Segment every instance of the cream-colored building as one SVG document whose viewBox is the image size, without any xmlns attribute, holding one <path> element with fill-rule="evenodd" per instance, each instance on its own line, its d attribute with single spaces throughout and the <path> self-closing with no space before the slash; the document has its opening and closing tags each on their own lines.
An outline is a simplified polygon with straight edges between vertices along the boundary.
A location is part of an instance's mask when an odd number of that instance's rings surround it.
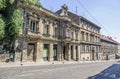
<svg viewBox="0 0 120 79">
<path fill-rule="evenodd" d="M 118 42 L 117 42 L 111 37 L 103 35 L 101 35 L 101 59 L 104 60 L 115 59 L 117 54 L 118 54 Z"/>
<path fill-rule="evenodd" d="M 15 62 L 20 61 L 29 62 L 33 62 L 33 61 L 37 62 L 44 61 L 65 61 L 63 60 L 70 61 L 91 60 L 96 60 L 101 58 L 99 58 L 100 48 L 100 27 L 95 24 L 92 22 L 81 16 L 80 16 L 68 11 L 68 7 L 65 5 L 62 6 L 60 10 L 59 10 L 55 13 L 46 9 L 42 7 L 39 8 L 35 6 L 24 4 L 20 4 L 19 7 L 21 8 L 21 12 L 23 13 L 24 22 L 24 26 L 23 27 L 20 31 L 20 33 L 18 36 L 18 37 L 15 42 L 15 49 L 14 58 L 13 58 Z"/>
<path fill-rule="evenodd" d="M 60 9 L 62 10 L 59 10 L 55 13 L 59 13 L 57 14 L 62 15 L 64 11 L 64 13 L 67 13 L 67 18 L 68 18 L 74 22 L 79 28 L 78 30 L 78 34 L 74 31 L 73 33 L 73 30 L 70 30 L 70 32 L 71 36 L 75 36 L 75 35 L 79 37 L 77 37 L 78 39 L 78 43 L 79 45 L 75 48 L 79 49 L 78 52 L 79 56 L 78 56 L 79 58 L 77 59 L 82 60 L 96 60 L 100 59 L 100 45 L 101 47 L 100 40 L 100 30 L 101 28 L 92 22 L 81 16 L 75 14 L 71 12 L 67 11 Z M 77 41 L 74 42 L 77 43 Z M 73 37 L 72 39 L 74 39 Z M 62 14 L 61 13 L 62 11 Z"/>
<path fill-rule="evenodd" d="M 80 17 L 80 23 L 81 21 L 80 26 L 81 30 L 80 31 L 81 41 L 80 39 L 81 43 L 80 41 L 81 53 L 81 60 L 99 60 L 100 58 L 100 45 L 101 47 L 100 40 L 100 27 L 93 23 L 83 17 Z"/>
</svg>

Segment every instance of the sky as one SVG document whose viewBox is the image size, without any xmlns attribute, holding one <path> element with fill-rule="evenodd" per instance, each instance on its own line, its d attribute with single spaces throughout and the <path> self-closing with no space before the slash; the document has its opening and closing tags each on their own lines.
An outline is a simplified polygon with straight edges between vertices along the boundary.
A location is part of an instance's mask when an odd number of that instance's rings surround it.
<svg viewBox="0 0 120 79">
<path fill-rule="evenodd" d="M 120 28 L 120 0 L 41 0 L 40 1 L 43 7 L 54 12 L 62 8 L 60 7 L 64 4 L 66 4 L 68 6 L 68 10 L 71 12 L 76 13 L 76 14 L 84 17 L 93 22 L 99 26 L 101 27 L 101 34 L 112 37 L 115 40 L 119 42 L 120 42 L 120 30 L 119 32 Z M 85 10 L 83 7 L 83 6 L 86 8 Z M 81 2 L 81 4 L 78 2 L 79 1 Z M 77 10 L 76 8 L 77 6 Z M 87 8 L 87 12 L 86 10 Z M 93 19 L 94 18 L 96 19 Z"/>
</svg>

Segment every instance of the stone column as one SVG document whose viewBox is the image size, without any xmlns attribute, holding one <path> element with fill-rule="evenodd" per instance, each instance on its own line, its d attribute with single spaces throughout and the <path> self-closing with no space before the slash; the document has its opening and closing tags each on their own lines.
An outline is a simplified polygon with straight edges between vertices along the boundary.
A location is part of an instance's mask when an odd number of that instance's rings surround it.
<svg viewBox="0 0 120 79">
<path fill-rule="evenodd" d="M 50 37 L 52 38 L 53 34 L 53 30 L 54 32 L 53 28 L 52 23 L 50 23 L 49 30 Z"/>
<path fill-rule="evenodd" d="M 78 45 L 78 61 L 80 61 L 80 45 Z"/>
<path fill-rule="evenodd" d="M 27 61 L 27 45 L 28 45 L 26 41 L 23 40 L 22 43 L 23 41 L 23 45 L 22 49 L 23 47 L 22 54 L 23 52 L 22 61 L 25 62 Z"/>
<path fill-rule="evenodd" d="M 49 61 L 53 61 L 53 44 L 50 44 L 49 47 Z"/>
<path fill-rule="evenodd" d="M 92 60 L 92 44 L 90 47 L 90 60 Z"/>
<path fill-rule="evenodd" d="M 78 31 L 78 38 L 77 36 L 79 42 L 80 40 L 80 33 Z"/>
<path fill-rule="evenodd" d="M 73 47 L 73 59 L 76 60 L 76 49 L 74 44 Z"/>
<path fill-rule="evenodd" d="M 29 34 L 30 33 L 30 29 L 31 19 L 29 18 L 27 26 L 27 34 Z M 23 33 L 24 33 L 24 32 L 23 31 Z"/>
<path fill-rule="evenodd" d="M 84 41 L 86 41 L 86 32 L 84 32 Z"/>
<path fill-rule="evenodd" d="M 37 42 L 36 47 L 36 61 L 38 61 L 38 62 L 42 60 L 43 60 L 43 43 L 39 42 Z"/>
<path fill-rule="evenodd" d="M 88 33 L 88 41 L 90 41 L 90 33 Z"/>
<path fill-rule="evenodd" d="M 62 49 L 60 43 L 57 45 L 57 55 L 58 59 L 57 57 L 58 61 L 62 61 Z"/>
<path fill-rule="evenodd" d="M 75 31 L 73 31 L 73 39 L 75 39 Z"/>
<path fill-rule="evenodd" d="M 43 61 L 43 43 L 42 42 L 38 42 L 36 48 L 37 57 L 36 61 L 39 61 L 37 62 L 42 61 Z"/>
<path fill-rule="evenodd" d="M 44 21 L 43 23 L 41 19 L 40 18 L 39 25 L 39 30 L 41 37 L 44 31 Z"/>
<path fill-rule="evenodd" d="M 68 53 L 67 51 L 68 55 L 68 61 L 72 60 L 71 59 L 71 53 L 70 46 L 72 45 L 68 45 L 67 49 Z"/>
</svg>

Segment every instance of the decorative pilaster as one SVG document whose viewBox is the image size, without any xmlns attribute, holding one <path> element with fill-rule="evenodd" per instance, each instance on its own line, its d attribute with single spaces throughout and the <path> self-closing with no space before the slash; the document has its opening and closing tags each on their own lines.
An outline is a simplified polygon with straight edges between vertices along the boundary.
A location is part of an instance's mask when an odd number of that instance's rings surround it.
<svg viewBox="0 0 120 79">
<path fill-rule="evenodd" d="M 37 57 L 36 61 L 39 61 L 37 62 L 42 61 L 43 61 L 43 43 L 39 42 L 37 42 L 36 49 Z"/>
<path fill-rule="evenodd" d="M 39 26 L 40 30 L 39 28 L 40 34 L 42 36 L 44 28 L 44 23 L 42 19 L 41 18 L 39 22 Z"/>
<path fill-rule="evenodd" d="M 22 51 L 23 55 L 22 56 L 21 55 L 22 59 L 23 62 L 27 61 L 27 42 L 24 40 L 22 40 L 22 44 L 23 42 L 22 47 L 23 50 Z"/>
<path fill-rule="evenodd" d="M 53 44 L 50 44 L 49 49 L 49 61 L 53 61 Z"/>
<path fill-rule="evenodd" d="M 70 44 L 67 48 L 68 52 L 68 61 L 72 60 L 71 59 L 71 48 L 70 50 L 71 45 Z"/>
<path fill-rule="evenodd" d="M 52 23 L 50 23 L 49 30 L 50 37 L 52 38 L 53 34 L 53 30 L 54 32 L 53 28 Z"/>
<path fill-rule="evenodd" d="M 57 53 L 58 61 L 62 61 L 62 48 L 60 44 L 58 42 L 57 49 Z"/>
<path fill-rule="evenodd" d="M 80 61 L 80 45 L 78 45 L 78 61 Z"/>
<path fill-rule="evenodd" d="M 73 59 L 76 60 L 76 49 L 74 44 L 73 47 Z"/>
</svg>

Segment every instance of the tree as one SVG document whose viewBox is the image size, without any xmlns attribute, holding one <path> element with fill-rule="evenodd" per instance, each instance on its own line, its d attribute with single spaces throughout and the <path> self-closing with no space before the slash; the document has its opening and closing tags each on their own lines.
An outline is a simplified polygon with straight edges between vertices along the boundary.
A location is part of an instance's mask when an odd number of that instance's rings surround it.
<svg viewBox="0 0 120 79">
<path fill-rule="evenodd" d="M 3 16 L 0 14 L 0 40 L 4 40 L 3 39 L 5 35 L 5 24 Z"/>
<path fill-rule="evenodd" d="M 20 0 L 26 3 L 31 5 L 35 5 L 39 7 L 42 7 L 40 2 L 39 1 L 41 0 Z"/>
<path fill-rule="evenodd" d="M 13 14 L 10 19 L 10 25 L 9 23 L 10 26 L 8 30 L 10 36 L 14 37 L 14 36 L 18 35 L 20 29 L 23 29 L 21 28 L 22 26 L 22 15 L 19 9 L 16 9 L 13 13 Z"/>
<path fill-rule="evenodd" d="M 21 2 L 25 3 L 29 5 L 34 5 L 40 7 L 41 7 L 41 5 L 39 1 L 40 0 L 0 0 L 0 14 L 1 12 L 0 19 L 0 40 L 7 39 L 10 41 L 10 44 L 13 48 L 14 46 L 15 37 L 19 34 L 19 30 L 20 30 L 22 26 L 22 20 L 23 22 L 22 18 L 23 20 L 22 15 L 22 14 L 18 6 L 17 6 L 19 2 Z"/>
<path fill-rule="evenodd" d="M 6 2 L 6 0 L 0 0 L 0 10 L 5 9 L 7 5 Z"/>
</svg>

